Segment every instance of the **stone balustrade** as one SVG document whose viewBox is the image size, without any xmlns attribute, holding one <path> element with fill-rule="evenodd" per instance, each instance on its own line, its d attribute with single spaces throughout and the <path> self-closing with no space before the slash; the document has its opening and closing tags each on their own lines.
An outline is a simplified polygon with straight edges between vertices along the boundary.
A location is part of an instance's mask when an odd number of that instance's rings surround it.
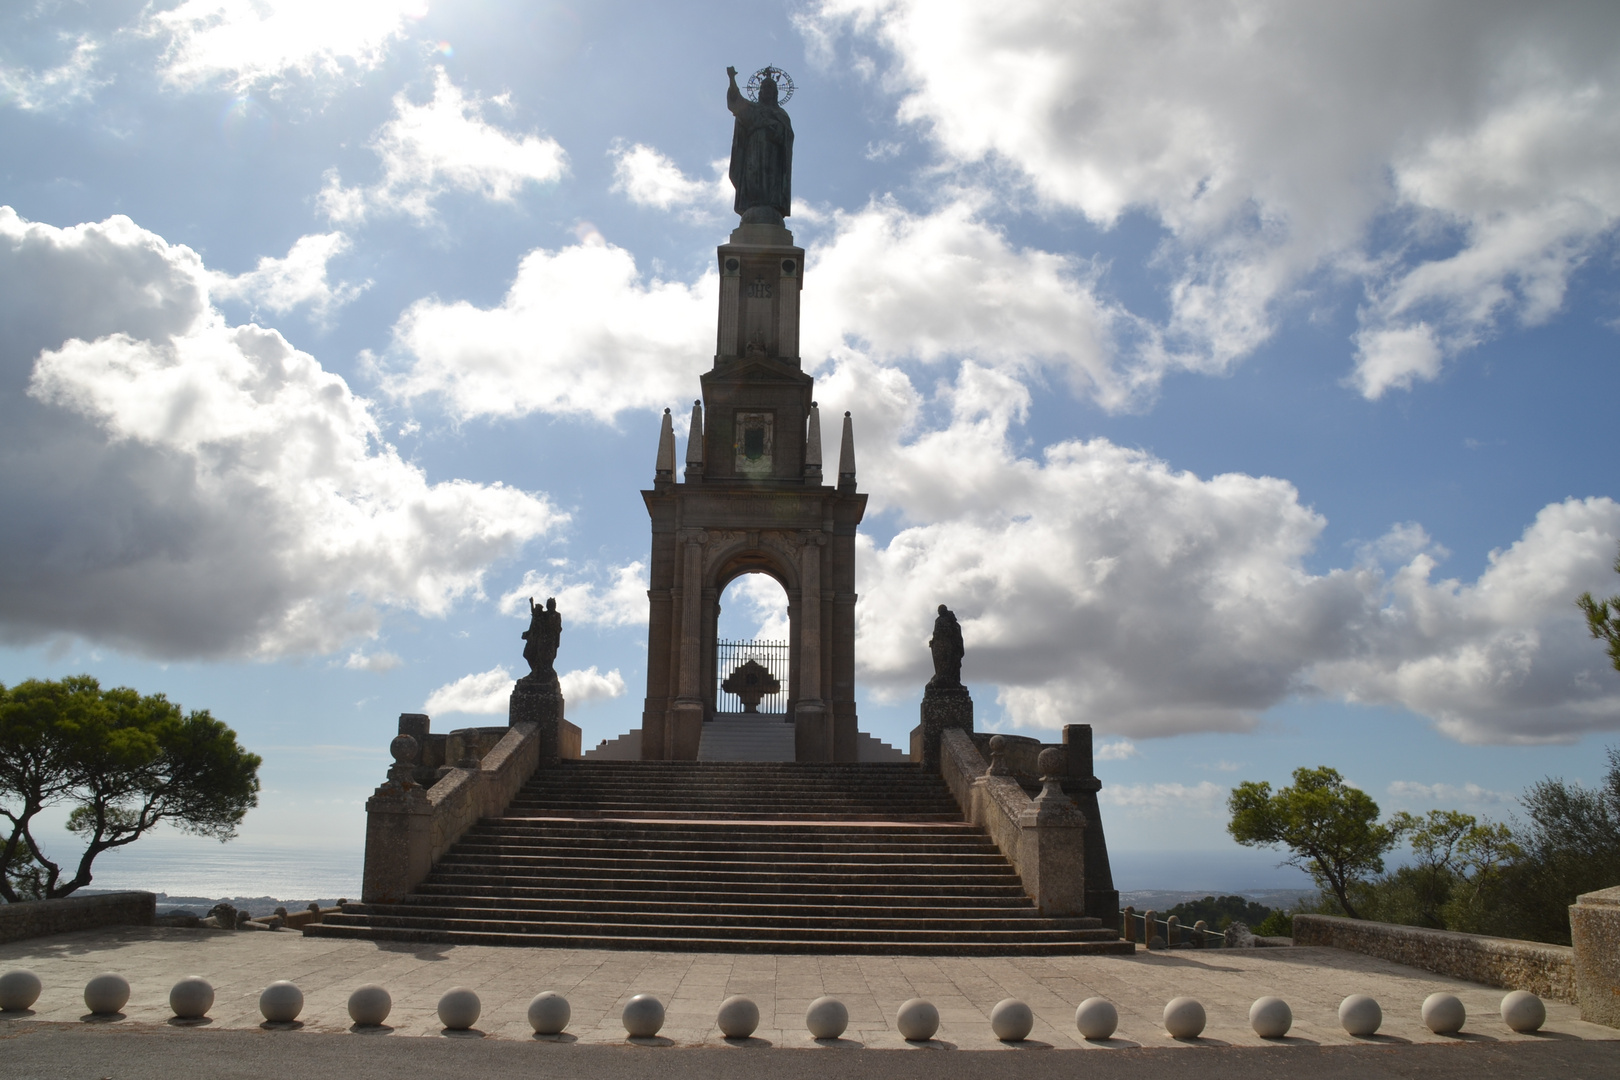
<svg viewBox="0 0 1620 1080">
<path fill-rule="evenodd" d="M 461 729 L 443 737 L 440 764 L 434 765 L 427 754 L 436 741 L 427 731 L 427 717 L 420 714 L 402 714 L 401 731 L 390 746 L 395 762 L 386 781 L 367 802 L 367 834 L 362 900 L 368 903 L 397 903 L 430 874 L 434 864 L 479 818 L 500 815 L 546 757 L 579 757 L 580 728 L 562 719 L 554 725 L 519 722 L 508 728 Z M 545 747 L 548 733 L 555 745 Z"/>
<path fill-rule="evenodd" d="M 0 902 L 0 944 L 48 935 L 115 925 L 154 925 L 156 897 L 154 893 L 141 891 L 117 892 L 5 904 Z"/>
</svg>

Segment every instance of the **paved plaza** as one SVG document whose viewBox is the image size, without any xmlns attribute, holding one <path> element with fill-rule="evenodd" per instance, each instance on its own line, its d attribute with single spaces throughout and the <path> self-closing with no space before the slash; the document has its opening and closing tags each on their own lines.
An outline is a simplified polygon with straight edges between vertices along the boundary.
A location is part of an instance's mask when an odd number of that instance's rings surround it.
<svg viewBox="0 0 1620 1080">
<path fill-rule="evenodd" d="M 1094 1054 L 1139 1048 L 1279 1047 L 1252 1033 L 1246 1015 L 1254 998 L 1275 994 L 1290 1002 L 1295 1022 L 1284 1047 L 1451 1045 L 1603 1041 L 1620 1070 L 1620 1031 L 1580 1021 L 1575 1005 L 1548 1001 L 1548 1022 L 1540 1035 L 1515 1035 L 1498 1018 L 1499 991 L 1356 954 L 1324 948 L 1147 952 L 1111 957 L 929 957 L 797 956 L 410 945 L 309 938 L 296 934 L 121 927 L 0 945 L 0 971 L 25 966 L 40 975 L 45 989 L 31 1016 L 0 1019 L 6 1037 L 45 1023 L 81 1029 L 199 1033 L 169 1024 L 168 990 L 181 977 L 200 974 L 214 985 L 217 999 L 201 1031 L 260 1031 L 259 992 L 272 980 L 291 979 L 306 995 L 300 1030 L 358 1039 L 478 1039 L 537 1043 L 525 1019 L 528 1000 L 544 989 L 565 994 L 572 1006 L 572 1022 L 558 1042 L 578 1046 L 626 1046 L 620 1011 L 632 994 L 651 993 L 667 1005 L 666 1027 L 647 1047 L 775 1048 L 1026 1052 L 1045 1048 Z M 109 971 L 125 975 L 133 990 L 122 1021 L 84 1023 L 83 986 L 92 976 Z M 351 1033 L 345 1004 L 351 990 L 365 983 L 381 983 L 395 1002 L 385 1032 Z M 1023 999 L 1035 1011 L 1036 1028 L 1022 1048 L 996 1041 L 987 1019 L 994 1004 L 1008 996 Z M 747 1044 L 727 1043 L 714 1024 L 718 1004 L 733 993 L 750 996 L 760 1007 L 760 1028 Z M 457 985 L 477 991 L 483 1006 L 476 1033 L 444 1033 L 434 1013 L 440 995 Z M 820 995 L 835 995 L 849 1007 L 850 1027 L 841 1041 L 817 1044 L 803 1026 L 806 1006 Z M 1165 1001 L 1185 993 L 1203 1002 L 1209 1019 L 1202 1039 L 1178 1041 L 1165 1036 L 1160 1019 Z M 1119 1008 L 1120 1030 L 1107 1042 L 1087 1043 L 1073 1028 L 1074 1007 L 1091 996 L 1105 996 Z M 1424 997 L 1443 989 L 1464 1001 L 1470 1017 L 1461 1037 L 1434 1036 L 1420 1022 Z M 1337 1004 L 1352 993 L 1370 994 L 1382 1004 L 1385 1024 L 1373 1039 L 1353 1039 L 1337 1024 Z M 940 1011 L 941 1029 L 929 1043 L 907 1044 L 894 1028 L 897 1006 L 913 996 L 929 999 Z"/>
</svg>

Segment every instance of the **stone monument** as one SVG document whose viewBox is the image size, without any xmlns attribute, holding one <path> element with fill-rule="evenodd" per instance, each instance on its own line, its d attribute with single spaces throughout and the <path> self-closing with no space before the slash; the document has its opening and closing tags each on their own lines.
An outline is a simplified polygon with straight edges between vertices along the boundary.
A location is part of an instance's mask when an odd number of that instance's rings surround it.
<svg viewBox="0 0 1620 1080">
<path fill-rule="evenodd" d="M 523 655 L 531 670 L 516 682 L 509 700 L 509 725 L 532 722 L 538 726 L 541 764 L 554 763 L 559 759 L 559 724 L 563 720 L 565 705 L 555 665 L 561 634 L 561 617 L 554 598 L 548 598 L 543 608 L 529 599 L 531 626 L 520 635 L 525 642 Z"/>
<path fill-rule="evenodd" d="M 954 727 L 971 733 L 973 729 L 973 705 L 969 691 L 961 681 L 961 665 L 965 653 L 960 623 L 946 605 L 940 603 L 929 645 L 935 671 L 925 688 L 921 708 L 921 722 L 916 734 L 921 743 L 913 748 L 913 759 L 920 761 L 927 771 L 938 771 L 940 736 L 944 729 Z"/>
<path fill-rule="evenodd" d="M 749 80 L 752 98 L 737 86 L 735 69 L 728 69 L 727 108 L 735 117 L 730 172 L 740 224 L 717 250 L 720 287 L 716 350 L 712 367 L 701 375 L 702 396 L 692 407 L 684 473 L 677 478 L 673 417 L 667 410 L 661 425 L 653 488 L 642 493 L 651 521 L 647 695 L 642 718 L 642 758 L 695 761 L 705 721 L 714 718 L 718 681 L 716 648 L 719 600 L 729 582 L 746 573 L 765 573 L 781 584 L 787 595 L 790 627 L 787 713 L 795 728 L 795 758 L 800 761 L 857 761 L 854 683 L 855 538 L 867 498 L 857 491 L 852 418 L 843 416 L 837 482 L 824 485 L 820 418 L 810 375 L 803 371 L 799 354 L 799 306 L 805 255 L 783 223 L 791 212 L 792 125 L 782 105 L 792 93 L 791 80 L 779 69 L 766 67 Z"/>
</svg>

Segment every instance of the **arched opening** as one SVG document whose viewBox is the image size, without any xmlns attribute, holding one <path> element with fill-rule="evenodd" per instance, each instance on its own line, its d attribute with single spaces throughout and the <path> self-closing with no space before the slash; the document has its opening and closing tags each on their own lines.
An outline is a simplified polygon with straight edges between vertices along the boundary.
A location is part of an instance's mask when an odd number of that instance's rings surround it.
<svg viewBox="0 0 1620 1080">
<path fill-rule="evenodd" d="M 785 719 L 792 699 L 791 618 L 787 592 L 775 577 L 761 570 L 745 570 L 726 585 L 718 602 L 714 662 L 713 713 L 748 715 Z"/>
</svg>

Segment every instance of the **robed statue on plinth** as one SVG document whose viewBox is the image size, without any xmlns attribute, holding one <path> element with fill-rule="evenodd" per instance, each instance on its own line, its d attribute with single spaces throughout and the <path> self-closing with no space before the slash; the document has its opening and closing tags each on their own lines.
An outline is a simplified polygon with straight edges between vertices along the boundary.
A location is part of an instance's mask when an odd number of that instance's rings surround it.
<svg viewBox="0 0 1620 1080">
<path fill-rule="evenodd" d="M 753 101 L 737 87 L 735 67 L 728 67 L 727 106 L 735 117 L 729 176 L 736 192 L 733 209 L 742 217 L 742 223 L 779 225 L 791 213 L 791 180 L 793 132 L 788 114 L 781 106 L 780 82 L 787 78 L 779 69 L 767 67 L 752 78 L 749 88 L 758 94 Z"/>
<path fill-rule="evenodd" d="M 936 673 L 927 685 L 927 689 L 953 689 L 962 687 L 961 677 L 961 664 L 965 652 L 961 628 L 956 616 L 943 604 L 939 604 L 933 635 L 929 643 Z"/>
</svg>

